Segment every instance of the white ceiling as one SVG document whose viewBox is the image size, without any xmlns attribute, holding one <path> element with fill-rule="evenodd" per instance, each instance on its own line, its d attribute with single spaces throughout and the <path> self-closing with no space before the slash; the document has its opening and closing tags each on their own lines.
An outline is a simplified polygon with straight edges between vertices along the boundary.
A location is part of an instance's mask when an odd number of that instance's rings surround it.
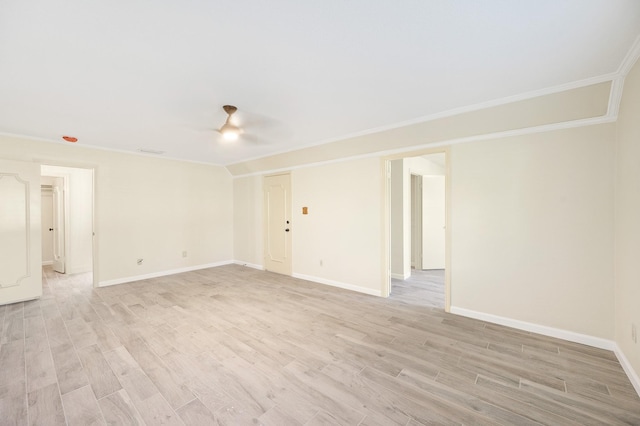
<svg viewBox="0 0 640 426">
<path fill-rule="evenodd" d="M 640 1 L 636 0 L 402 0 L 235 0 L 140 0 L 118 1 L 74 0 L 0 0 L 0 132 L 59 141 L 63 134 L 79 137 L 78 145 L 133 151 L 140 148 L 167 151 L 164 156 L 223 165 L 328 141 L 457 108 L 616 72 L 640 30 Z M 213 129 L 224 124 L 223 104 L 236 104 L 239 123 L 247 133 L 235 144 L 223 143 Z"/>
</svg>

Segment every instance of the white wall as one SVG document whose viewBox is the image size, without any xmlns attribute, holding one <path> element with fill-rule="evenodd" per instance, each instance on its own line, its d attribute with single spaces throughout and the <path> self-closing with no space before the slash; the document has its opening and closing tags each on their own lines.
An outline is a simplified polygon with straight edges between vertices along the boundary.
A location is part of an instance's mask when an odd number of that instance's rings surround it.
<svg viewBox="0 0 640 426">
<path fill-rule="evenodd" d="M 234 200 L 234 259 L 238 262 L 259 268 L 263 267 L 264 263 L 263 222 L 263 176 L 250 176 L 233 180 Z"/>
<path fill-rule="evenodd" d="M 451 147 L 452 166 L 452 306 L 607 339 L 613 338 L 613 228 L 614 124 L 606 124 L 456 146 Z"/>
<path fill-rule="evenodd" d="M 435 176 L 445 176 L 445 167 L 438 163 L 443 163 L 445 154 L 443 153 L 437 153 L 416 157 L 411 157 L 404 159 L 408 168 L 407 173 L 424 176 L 428 175 Z M 433 161 L 437 159 L 439 161 Z"/>
<path fill-rule="evenodd" d="M 380 294 L 382 270 L 381 223 L 381 201 L 380 197 L 382 181 L 381 162 L 378 158 L 365 159 L 293 170 L 291 174 L 292 190 L 292 213 L 291 226 L 293 250 L 292 270 L 293 276 L 373 294 Z M 234 179 L 235 241 L 235 261 L 263 267 L 262 200 L 262 175 Z M 302 207 L 308 207 L 308 215 L 302 215 Z"/>
<path fill-rule="evenodd" d="M 446 261 L 446 239 L 445 235 L 446 215 L 446 188 L 444 176 L 425 175 L 421 177 L 422 181 L 422 232 L 419 243 L 422 244 L 422 269 L 445 269 Z"/>
<path fill-rule="evenodd" d="M 410 217 L 408 222 L 406 216 L 405 207 L 406 195 L 410 188 L 406 188 L 406 181 L 407 175 L 405 171 L 404 159 L 390 161 L 391 182 L 390 180 L 390 204 L 389 208 L 390 220 L 390 257 L 391 277 L 399 279 L 407 279 L 410 275 L 410 247 L 407 248 L 405 242 L 410 242 L 405 235 L 405 227 L 410 225 Z M 409 259 L 409 266 L 406 267 L 406 259 Z"/>
<path fill-rule="evenodd" d="M 541 96 L 450 116 L 442 117 L 384 131 L 362 135 L 351 138 L 313 146 L 231 165 L 226 168 L 235 176 L 272 170 L 281 170 L 308 163 L 327 161 L 376 152 L 413 148 L 439 142 L 518 129 L 528 128 L 604 116 L 607 112 L 611 82 L 606 82 Z"/>
<path fill-rule="evenodd" d="M 613 339 L 613 204 L 614 124 L 585 127 L 452 146 L 452 306 L 464 309 L 532 323 L 605 339 Z M 293 223 L 293 271 L 295 276 L 308 277 L 320 282 L 347 284 L 355 289 L 374 293 L 381 290 L 381 169 L 378 159 L 373 158 L 298 169 L 292 171 Z M 262 196 L 260 179 L 252 177 L 237 179 L 235 196 L 249 199 L 235 203 L 238 209 L 258 203 Z M 251 246 L 250 238 L 236 238 L 236 254 Z M 309 206 L 309 215 L 301 215 L 302 206 Z M 262 245 L 262 235 L 254 237 L 255 244 Z M 260 216 L 247 219 L 255 222 Z"/>
<path fill-rule="evenodd" d="M 100 282 L 112 283 L 147 275 L 229 261 L 233 260 L 233 191 L 231 177 L 224 168 L 100 150 L 85 149 L 80 145 L 48 143 L 0 136 L 0 158 L 77 167 L 95 167 L 97 222 L 96 226 L 98 253 L 98 278 Z M 136 263 L 136 258 L 144 258 L 144 262 L 140 267 Z M 188 250 L 188 258 L 182 258 L 182 250 Z"/>
<path fill-rule="evenodd" d="M 233 199 L 231 178 L 223 168 L 175 161 L 168 161 L 136 156 L 123 156 L 107 168 L 99 167 L 98 174 L 100 253 L 106 250 L 109 254 L 107 265 L 100 263 L 104 279 L 132 276 L 232 260 L 233 254 Z M 144 258 L 143 266 L 136 265 L 137 258 Z M 181 257 L 183 250 L 188 252 L 188 258 Z"/>
<path fill-rule="evenodd" d="M 380 260 L 382 255 L 381 240 L 381 162 L 377 157 L 295 170 L 292 174 L 292 206 L 293 268 L 294 276 L 308 277 L 374 294 L 380 294 L 382 269 Z M 309 215 L 302 215 L 303 206 L 309 207 Z"/>
<path fill-rule="evenodd" d="M 73 224 L 68 231 L 69 239 L 69 253 L 71 256 L 67 264 L 67 272 L 72 274 L 91 271 L 93 262 L 93 252 L 92 248 L 93 242 L 92 234 L 93 230 L 92 209 L 91 203 L 93 202 L 93 174 L 91 170 L 75 168 L 71 170 L 68 186 L 69 190 L 69 214 L 68 223 Z"/>
<path fill-rule="evenodd" d="M 638 269 L 638 262 L 640 258 L 640 63 L 636 63 L 625 79 L 623 95 L 617 124 L 616 157 L 615 242 L 616 261 L 615 266 L 615 323 L 616 329 L 615 340 L 635 371 L 636 377 L 640 376 L 640 344 L 631 341 L 631 324 L 636 324 L 640 334 L 640 273 Z"/>
</svg>

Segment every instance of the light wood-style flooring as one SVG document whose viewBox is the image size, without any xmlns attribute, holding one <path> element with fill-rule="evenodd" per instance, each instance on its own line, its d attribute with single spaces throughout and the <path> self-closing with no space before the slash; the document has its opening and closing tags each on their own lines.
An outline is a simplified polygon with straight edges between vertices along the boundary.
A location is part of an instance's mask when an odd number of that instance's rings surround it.
<svg viewBox="0 0 640 426">
<path fill-rule="evenodd" d="M 612 352 L 606 351 L 444 313 L 442 309 L 426 307 L 403 300 L 378 298 L 233 265 L 92 290 L 87 275 L 64 276 L 47 269 L 42 299 L 0 307 L 0 424 L 39 425 L 139 424 L 156 425 L 412 425 L 599 425 L 640 425 L 640 400 Z"/>
<path fill-rule="evenodd" d="M 444 286 L 445 270 L 420 270 L 412 269 L 410 277 L 405 280 L 391 279 L 391 298 L 396 301 L 410 304 L 434 307 L 444 309 L 445 302 L 444 291 Z"/>
</svg>

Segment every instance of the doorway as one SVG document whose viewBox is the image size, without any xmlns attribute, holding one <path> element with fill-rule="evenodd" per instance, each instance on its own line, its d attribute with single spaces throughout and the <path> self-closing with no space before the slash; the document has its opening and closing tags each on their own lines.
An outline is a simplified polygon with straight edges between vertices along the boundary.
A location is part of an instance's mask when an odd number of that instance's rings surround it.
<svg viewBox="0 0 640 426">
<path fill-rule="evenodd" d="M 388 265 L 384 279 L 386 286 L 382 293 L 402 302 L 440 308 L 449 310 L 449 276 L 447 267 L 449 260 L 447 219 L 449 211 L 447 206 L 450 199 L 448 181 L 448 148 L 440 149 L 385 159 L 387 174 L 385 182 L 386 227 L 385 250 Z"/>
<path fill-rule="evenodd" d="M 92 169 L 46 165 L 41 165 L 42 211 L 42 263 L 49 273 L 53 272 L 70 275 L 81 274 L 91 274 L 94 270 L 94 231 L 93 211 L 94 199 L 94 173 Z"/>
</svg>

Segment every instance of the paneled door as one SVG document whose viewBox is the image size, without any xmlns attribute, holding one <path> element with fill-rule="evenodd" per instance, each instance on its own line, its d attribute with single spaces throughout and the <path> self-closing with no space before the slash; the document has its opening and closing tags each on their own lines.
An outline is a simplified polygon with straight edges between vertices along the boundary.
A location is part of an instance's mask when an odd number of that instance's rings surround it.
<svg viewBox="0 0 640 426">
<path fill-rule="evenodd" d="M 43 265 L 48 265 L 52 264 L 53 258 L 53 231 L 54 227 L 53 222 L 53 193 L 51 187 L 47 186 L 48 187 L 41 187 L 41 233 L 42 255 L 42 261 Z"/>
<path fill-rule="evenodd" d="M 64 179 L 60 177 L 53 178 L 53 268 L 56 272 L 65 273 L 65 264 L 66 260 L 65 247 L 65 202 Z"/>
<path fill-rule="evenodd" d="M 292 240 L 291 207 L 291 189 L 290 174 L 279 174 L 281 175 L 268 176 L 264 178 L 264 224 L 265 246 L 265 270 L 287 275 L 292 275 L 292 249 L 291 244 Z"/>
<path fill-rule="evenodd" d="M 0 160 L 0 305 L 32 299 L 40 297 L 42 293 L 41 238 L 41 213 L 40 164 Z"/>
</svg>

